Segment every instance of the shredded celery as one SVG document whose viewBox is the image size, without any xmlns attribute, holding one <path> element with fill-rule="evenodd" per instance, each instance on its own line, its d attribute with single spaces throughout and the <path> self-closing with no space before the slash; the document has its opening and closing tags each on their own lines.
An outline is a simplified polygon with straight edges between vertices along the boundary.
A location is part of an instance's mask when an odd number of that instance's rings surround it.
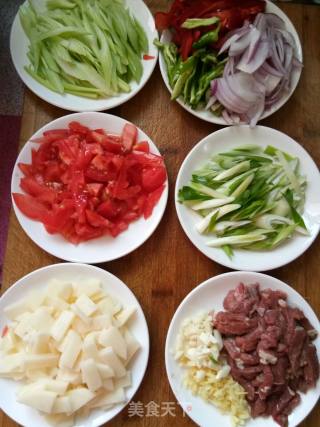
<svg viewBox="0 0 320 427">
<path fill-rule="evenodd" d="M 148 52 L 148 40 L 144 30 L 136 18 L 131 15 L 123 0 L 47 0 L 45 12 L 37 10 L 36 3 L 29 0 L 20 7 L 19 15 L 21 24 L 30 43 L 27 55 L 31 63 L 26 68 L 27 72 L 36 80 L 49 89 L 62 94 L 66 92 L 76 95 L 91 98 L 98 98 L 112 96 L 131 90 L 130 84 L 134 81 L 139 82 L 143 74 L 142 55 Z"/>
</svg>

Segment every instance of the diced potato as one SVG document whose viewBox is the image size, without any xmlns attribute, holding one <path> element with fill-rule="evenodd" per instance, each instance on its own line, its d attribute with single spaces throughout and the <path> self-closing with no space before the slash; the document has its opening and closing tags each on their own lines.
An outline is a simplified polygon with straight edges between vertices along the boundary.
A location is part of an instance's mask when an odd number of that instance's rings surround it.
<svg viewBox="0 0 320 427">
<path fill-rule="evenodd" d="M 47 295 L 49 295 L 60 298 L 66 301 L 68 301 L 70 298 L 72 294 L 73 290 L 72 284 L 71 283 L 67 281 L 63 281 L 55 279 L 51 279 L 48 284 L 47 291 Z"/>
<path fill-rule="evenodd" d="M 43 305 L 44 300 L 46 296 L 46 293 L 42 290 L 38 290 L 34 291 L 31 291 L 28 295 L 27 299 L 26 300 L 28 306 L 30 310 L 35 310 L 39 307 Z"/>
<path fill-rule="evenodd" d="M 28 342 L 27 340 L 28 350 L 32 353 L 37 354 L 44 353 L 48 353 L 49 351 L 49 343 L 50 337 L 47 333 L 32 331 L 28 336 Z"/>
<path fill-rule="evenodd" d="M 65 344 L 59 362 L 59 367 L 62 368 L 67 368 L 72 369 L 80 352 L 82 348 L 82 342 L 81 337 L 77 333 L 72 330 L 69 330 L 70 334 L 66 337 L 68 340 Z"/>
<path fill-rule="evenodd" d="M 33 382 L 35 382 L 39 380 L 40 379 L 48 378 L 48 374 L 46 370 L 47 369 L 38 369 L 40 370 L 34 369 L 27 369 L 25 372 L 25 377 L 29 380 Z"/>
<path fill-rule="evenodd" d="M 129 307 L 125 308 L 115 316 L 116 322 L 116 326 L 121 327 L 126 324 L 136 311 L 136 308 L 134 307 Z"/>
<path fill-rule="evenodd" d="M 130 333 L 128 329 L 125 328 L 123 331 L 124 335 L 124 338 L 126 342 L 127 348 L 127 357 L 125 365 L 127 366 L 132 359 L 133 357 L 140 348 L 140 344 L 139 343 L 134 336 Z"/>
<path fill-rule="evenodd" d="M 30 319 L 32 315 L 31 313 L 27 312 L 25 312 L 20 318 L 16 327 L 14 327 L 14 332 L 18 337 L 22 338 L 27 334 L 32 331 L 32 327 L 30 323 Z"/>
<path fill-rule="evenodd" d="M 125 402 L 126 400 L 125 392 L 124 392 L 123 388 L 119 388 L 109 392 L 107 392 L 103 394 L 96 400 L 91 405 L 92 408 L 96 408 L 101 407 L 107 405 L 112 405 Z"/>
<path fill-rule="evenodd" d="M 47 391 L 43 389 L 35 387 L 26 386 L 18 393 L 17 398 L 18 402 L 29 406 L 40 411 L 48 414 L 52 413 L 53 406 L 57 397 L 57 393 L 51 391 Z"/>
<path fill-rule="evenodd" d="M 53 324 L 54 320 L 48 311 L 47 307 L 40 307 L 34 311 L 30 317 L 29 320 L 30 327 L 34 330 L 38 332 L 48 333 Z"/>
<path fill-rule="evenodd" d="M 98 293 L 101 289 L 101 282 L 99 279 L 91 278 L 92 279 L 87 279 L 84 281 L 78 281 L 75 283 L 73 283 L 73 290 L 74 294 L 78 297 L 83 294 L 84 294 L 90 297 L 93 295 Z"/>
<path fill-rule="evenodd" d="M 69 396 L 60 396 L 62 397 L 57 397 L 55 401 L 53 406 L 52 411 L 53 414 L 64 413 L 68 414 L 72 412 L 72 410 L 71 401 Z"/>
<path fill-rule="evenodd" d="M 70 398 L 72 410 L 72 413 L 78 410 L 92 400 L 95 396 L 95 394 L 86 388 L 82 387 L 79 387 L 68 392 L 67 395 Z"/>
<path fill-rule="evenodd" d="M 87 295 L 83 294 L 79 296 L 75 303 L 75 304 L 78 308 L 83 314 L 83 315 L 88 317 L 92 316 L 93 313 L 95 313 L 98 307 L 97 306 Z"/>
<path fill-rule="evenodd" d="M 59 380 L 65 381 L 71 384 L 76 386 L 82 384 L 82 379 L 81 374 L 69 369 L 61 368 L 58 371 L 56 378 Z"/>
<path fill-rule="evenodd" d="M 112 347 L 116 354 L 122 358 L 122 359 L 126 359 L 127 357 L 127 353 L 126 342 L 117 328 L 113 326 L 112 326 L 107 329 L 102 330 L 99 336 L 99 337 L 98 341 L 101 346 L 108 347 Z"/>
<path fill-rule="evenodd" d="M 63 310 L 68 310 L 70 306 L 66 301 L 61 298 L 57 297 L 58 296 L 47 295 L 45 302 L 46 306 L 50 307 L 51 308 L 55 311 L 57 311 L 59 312 Z"/>
<path fill-rule="evenodd" d="M 63 338 L 70 326 L 75 317 L 75 315 L 72 311 L 66 310 L 68 311 L 62 311 L 59 316 L 55 321 L 52 326 L 50 332 L 52 337 L 57 341 L 59 341 L 63 339 Z"/>
<path fill-rule="evenodd" d="M 111 367 L 105 364 L 101 363 L 97 363 L 97 367 L 102 378 L 102 379 L 106 379 L 111 378 L 115 376 L 115 374 Z"/>
<path fill-rule="evenodd" d="M 124 377 L 116 379 L 114 385 L 115 388 L 126 388 L 131 386 L 132 385 L 131 372 L 128 371 Z"/>
<path fill-rule="evenodd" d="M 72 304 L 71 306 L 71 310 L 75 313 L 75 315 L 79 317 L 83 323 L 85 323 L 91 330 L 92 319 L 84 314 L 79 308 L 76 304 Z"/>
<path fill-rule="evenodd" d="M 102 387 L 102 380 L 94 359 L 90 358 L 81 362 L 80 367 L 81 370 L 83 383 L 85 383 L 89 389 L 90 391 L 94 392 L 100 388 Z"/>
<path fill-rule="evenodd" d="M 92 326 L 94 319 L 95 318 L 90 319 L 89 317 L 89 323 L 86 323 L 81 320 L 80 317 L 77 316 L 72 323 L 71 328 L 76 332 L 83 337 L 84 337 L 89 333 L 92 331 Z"/>
<path fill-rule="evenodd" d="M 52 353 L 48 353 L 46 354 L 25 354 L 24 359 L 24 364 L 26 369 L 40 369 L 49 367 L 53 367 L 57 365 L 59 358 L 59 356 L 51 354 Z"/>
<path fill-rule="evenodd" d="M 24 299 L 22 299 L 5 307 L 4 309 L 4 313 L 7 317 L 7 318 L 11 320 L 15 320 L 16 318 L 29 310 L 28 302 Z"/>
<path fill-rule="evenodd" d="M 109 378 L 103 381 L 103 388 L 108 391 L 113 391 L 114 389 L 115 388 L 113 379 Z"/>
<path fill-rule="evenodd" d="M 85 357 L 89 358 L 98 359 L 98 349 L 96 343 L 96 332 L 92 332 L 86 336 L 83 341 L 83 352 Z"/>
<path fill-rule="evenodd" d="M 0 339 L 0 351 L 7 353 L 14 352 L 18 347 L 18 338 L 13 331 L 12 327 L 10 327 L 7 333 L 4 337 Z"/>
<path fill-rule="evenodd" d="M 94 303 L 98 303 L 101 300 L 106 297 L 106 293 L 102 290 L 101 290 L 96 293 L 90 296 L 90 297 Z"/>
<path fill-rule="evenodd" d="M 63 380 L 51 379 L 47 377 L 48 378 L 43 378 L 39 379 L 37 383 L 42 386 L 43 386 L 45 390 L 49 391 L 53 391 L 59 395 L 63 395 L 66 391 L 68 387 L 69 383 Z"/>
<path fill-rule="evenodd" d="M 122 362 L 118 356 L 117 356 L 112 348 L 113 347 L 108 347 L 99 351 L 99 356 L 100 360 L 111 368 L 114 372 L 116 377 L 121 378 L 119 377 L 123 377 L 126 373 L 126 370 Z"/>
<path fill-rule="evenodd" d="M 100 303 L 97 304 L 99 311 L 103 314 L 109 314 L 114 315 L 119 312 L 122 308 L 121 304 L 118 302 L 116 302 L 109 296 L 98 302 Z"/>
<path fill-rule="evenodd" d="M 9 377 L 14 373 L 23 373 L 25 369 L 25 354 L 23 353 L 16 353 L 11 355 L 3 356 L 0 360 L 0 376 L 3 377 Z"/>
<path fill-rule="evenodd" d="M 91 330 L 100 331 L 103 329 L 107 328 L 110 326 L 112 326 L 112 316 L 109 314 L 103 314 L 105 315 L 100 315 L 92 317 L 92 321 Z"/>
</svg>

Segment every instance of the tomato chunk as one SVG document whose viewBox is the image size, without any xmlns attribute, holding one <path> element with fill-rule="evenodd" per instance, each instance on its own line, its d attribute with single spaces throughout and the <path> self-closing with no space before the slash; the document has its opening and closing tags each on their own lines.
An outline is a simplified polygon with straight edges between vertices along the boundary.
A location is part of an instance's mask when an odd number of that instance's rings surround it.
<svg viewBox="0 0 320 427">
<path fill-rule="evenodd" d="M 13 193 L 12 197 L 19 210 L 29 218 L 42 222 L 48 233 L 52 234 L 59 233 L 72 244 L 76 244 L 105 235 L 115 237 L 127 229 L 130 223 L 142 216 L 148 218 L 162 194 L 167 175 L 162 157 L 152 154 L 148 141 L 138 141 L 138 132 L 136 127 L 129 123 L 124 126 L 121 135 L 116 135 L 104 129 L 91 129 L 77 122 L 70 122 L 67 129 L 48 130 L 38 140 L 40 148 L 31 150 L 31 164 L 20 163 L 19 167 L 24 176 L 20 179 L 20 187 L 26 194 Z"/>
</svg>

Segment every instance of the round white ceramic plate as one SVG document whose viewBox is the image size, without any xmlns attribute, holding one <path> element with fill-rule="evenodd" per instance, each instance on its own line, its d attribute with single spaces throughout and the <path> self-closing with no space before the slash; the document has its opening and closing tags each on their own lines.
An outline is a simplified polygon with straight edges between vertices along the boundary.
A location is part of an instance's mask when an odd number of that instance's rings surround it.
<svg viewBox="0 0 320 427">
<path fill-rule="evenodd" d="M 176 182 L 175 194 L 177 214 L 184 231 L 192 242 L 200 251 L 213 260 L 227 267 L 238 270 L 265 271 L 280 267 L 292 261 L 305 252 L 316 238 L 320 229 L 320 173 L 313 160 L 303 147 L 288 136 L 276 130 L 262 126 L 257 126 L 253 129 L 246 125 L 224 128 L 211 134 L 199 142 L 191 151 L 185 159 L 180 169 Z M 193 171 L 204 166 L 211 157 L 221 152 L 225 152 L 239 146 L 248 144 L 255 144 L 264 147 L 272 145 L 300 159 L 300 170 L 307 180 L 306 199 L 303 217 L 310 234 L 308 237 L 297 233 L 282 245 L 270 251 L 250 251 L 235 248 L 232 260 L 219 248 L 212 248 L 206 245 L 209 237 L 198 233 L 195 228 L 195 224 L 199 221 L 200 216 L 190 209 L 178 202 L 178 190 L 189 183 Z"/>
<path fill-rule="evenodd" d="M 184 299 L 176 311 L 170 325 L 166 339 L 165 358 L 167 373 L 172 390 L 183 409 L 195 423 L 202 427 L 210 427 L 214 426 L 225 427 L 232 427 L 230 416 L 221 414 L 218 409 L 203 400 L 199 397 L 193 396 L 191 392 L 183 387 L 182 382 L 184 370 L 173 357 L 173 352 L 180 327 L 183 320 L 198 313 L 223 310 L 223 300 L 229 290 L 233 289 L 241 282 L 248 285 L 259 282 L 261 289 L 268 288 L 281 290 L 287 293 L 289 303 L 302 309 L 316 330 L 320 331 L 320 323 L 310 305 L 292 288 L 278 279 L 260 273 L 246 272 L 232 272 L 219 275 L 209 279 L 195 288 Z M 301 394 L 301 403 L 289 417 L 289 427 L 295 427 L 307 416 L 315 405 L 320 395 L 320 378 L 315 388 L 311 390 L 306 394 Z M 247 422 L 245 427 L 278 427 L 271 417 L 267 418 L 258 417 Z M 317 349 L 318 356 L 320 359 L 320 336 L 314 342 Z"/>
<path fill-rule="evenodd" d="M 133 251 L 145 242 L 155 230 L 159 223 L 165 210 L 168 196 L 168 185 L 167 182 L 163 193 L 151 216 L 147 220 L 141 218 L 130 224 L 129 228 L 120 234 L 115 239 L 109 236 L 105 236 L 75 245 L 69 242 L 60 235 L 56 234 L 52 235 L 47 233 L 42 223 L 30 219 L 21 213 L 13 201 L 13 205 L 17 218 L 25 232 L 36 244 L 49 253 L 63 260 L 74 262 L 82 262 L 92 264 L 106 262 L 122 257 Z M 78 121 L 82 124 L 91 128 L 101 128 L 106 129 L 110 133 L 121 134 L 123 127 L 128 122 L 121 118 L 109 114 L 94 112 L 70 114 L 57 119 L 44 126 L 35 133 L 25 145 L 18 156 L 13 172 L 11 186 L 11 192 L 23 192 L 20 188 L 20 180 L 23 175 L 18 166 L 18 162 L 31 163 L 31 150 L 39 147 L 39 144 L 30 142 L 35 138 L 41 137 L 44 131 L 61 128 L 66 128 L 71 121 Z M 144 132 L 138 129 L 138 140 L 148 140 L 151 152 L 159 155 L 160 154 L 156 146 Z"/>
<path fill-rule="evenodd" d="M 30 62 L 27 56 L 29 42 L 20 23 L 19 14 L 16 15 L 12 26 L 10 40 L 10 49 L 13 62 L 17 72 L 28 88 L 41 98 L 51 104 L 70 111 L 99 111 L 111 109 L 124 103 L 130 99 L 143 88 L 150 77 L 155 67 L 158 56 L 158 51 L 153 44 L 154 38 L 158 37 L 158 33 L 155 27 L 155 23 L 151 12 L 142 0 L 126 0 L 126 4 L 132 13 L 141 24 L 145 30 L 149 44 L 149 55 L 155 58 L 148 60 L 143 60 L 143 74 L 140 83 L 130 82 L 131 90 L 129 93 L 123 93 L 113 97 L 98 99 L 97 100 L 66 94 L 62 95 L 48 89 L 36 81 L 25 71 L 24 66 L 29 65 Z M 40 10 L 44 10 L 45 0 L 37 0 L 36 3 Z"/>
<path fill-rule="evenodd" d="M 81 264 L 61 263 L 39 269 L 23 277 L 6 291 L 0 299 L 0 331 L 8 322 L 4 314 L 4 308 L 9 305 L 24 297 L 31 291 L 43 288 L 50 279 L 54 278 L 74 282 L 94 278 L 100 280 L 105 291 L 125 305 L 136 306 L 136 312 L 130 323 L 130 330 L 141 345 L 140 349 L 129 366 L 132 374 L 132 386 L 126 389 L 127 403 L 119 404 L 107 411 L 93 410 L 87 418 L 78 420 L 74 427 L 98 427 L 109 421 L 119 413 L 133 397 L 140 385 L 145 373 L 149 356 L 149 336 L 147 323 L 142 309 L 132 291 L 120 280 L 112 274 L 97 267 Z M 27 427 L 50 427 L 49 423 L 35 410 L 17 402 L 15 394 L 21 383 L 6 379 L 0 379 L 0 407 L 6 414 L 20 425 Z"/>
<path fill-rule="evenodd" d="M 296 43 L 296 54 L 298 59 L 302 62 L 302 49 L 300 40 L 296 30 L 286 14 L 275 4 L 268 0 L 266 2 L 266 12 L 273 13 L 279 16 L 285 23 L 286 28 L 293 36 Z M 293 93 L 299 81 L 302 69 L 297 67 L 291 75 L 291 89 L 289 93 L 284 94 L 282 98 L 270 108 L 265 111 L 260 120 L 268 117 L 282 107 L 289 99 Z M 223 118 L 214 116 L 210 111 L 203 109 L 194 110 L 183 102 L 182 96 L 176 100 L 188 112 L 201 119 L 209 122 L 221 125 L 229 125 Z M 159 62 L 161 73 L 164 81 L 170 93 L 172 93 L 167 74 L 165 61 L 163 56 L 160 52 Z M 167 30 L 163 32 L 161 39 L 162 42 L 170 42 L 172 37 L 170 31 Z"/>
</svg>

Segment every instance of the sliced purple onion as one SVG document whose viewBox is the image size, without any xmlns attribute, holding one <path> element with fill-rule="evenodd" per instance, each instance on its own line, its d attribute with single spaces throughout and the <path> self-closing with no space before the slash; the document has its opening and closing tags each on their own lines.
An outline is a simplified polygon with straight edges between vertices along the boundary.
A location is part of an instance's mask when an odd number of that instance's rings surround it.
<svg viewBox="0 0 320 427">
<path fill-rule="evenodd" d="M 217 104 L 217 100 L 224 108 L 222 116 L 228 124 L 235 124 L 247 122 L 254 127 L 265 111 L 277 103 L 290 88 L 292 70 L 302 65 L 295 55 L 297 48 L 293 36 L 286 30 L 284 21 L 275 14 L 263 13 L 257 15 L 253 24 L 246 23 L 240 28 L 229 33 L 218 54 L 228 52 L 229 57 L 224 69 L 224 76 L 211 82 L 212 97 L 208 101 L 209 108 Z"/>
</svg>

